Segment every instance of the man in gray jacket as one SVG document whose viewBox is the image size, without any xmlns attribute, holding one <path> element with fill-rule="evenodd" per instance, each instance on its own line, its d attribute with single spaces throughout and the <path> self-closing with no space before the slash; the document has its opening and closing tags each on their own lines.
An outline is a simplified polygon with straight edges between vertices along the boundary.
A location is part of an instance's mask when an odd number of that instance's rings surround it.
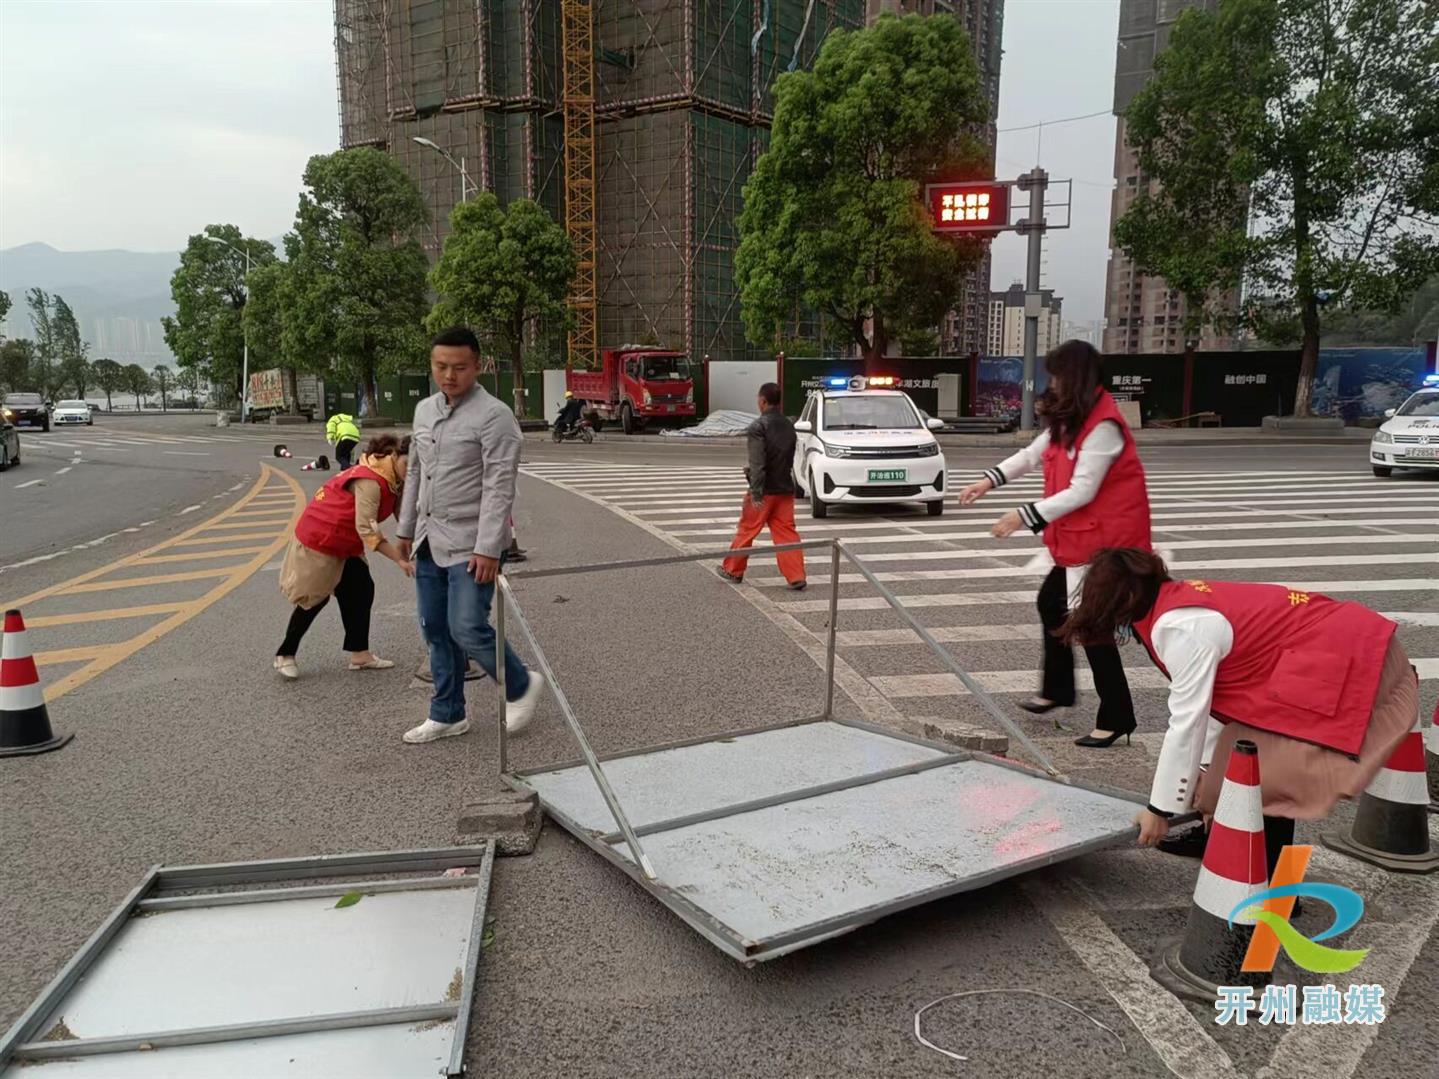
<svg viewBox="0 0 1439 1079">
<path fill-rule="evenodd" d="M 759 388 L 757 403 L 760 415 L 747 431 L 748 465 L 745 470 L 748 488 L 732 549 L 738 550 L 750 547 L 757 536 L 768 525 L 776 546 L 801 542 L 794 519 L 795 488 L 793 470 L 797 437 L 793 425 L 781 410 L 781 389 L 776 383 L 766 383 Z M 781 552 L 776 556 L 779 570 L 793 590 L 803 590 L 806 585 L 803 551 Z M 748 559 L 737 555 L 726 559 L 719 571 L 721 577 L 735 584 L 741 583 Z"/>
<path fill-rule="evenodd" d="M 468 732 L 463 682 L 468 657 L 476 660 L 493 679 L 496 675 L 496 637 L 489 621 L 496 580 L 508 543 L 523 438 L 513 412 L 479 385 L 479 342 L 470 330 L 458 326 L 440 334 L 432 341 L 431 372 L 441 392 L 420 402 L 414 416 L 408 474 L 403 488 L 398 528 L 398 545 L 405 558 L 413 556 L 421 628 L 429 649 L 433 688 L 428 720 L 403 734 L 407 743 L 421 743 Z M 541 675 L 526 668 L 507 645 L 505 656 L 508 730 L 517 732 L 529 723 L 544 685 Z"/>
</svg>

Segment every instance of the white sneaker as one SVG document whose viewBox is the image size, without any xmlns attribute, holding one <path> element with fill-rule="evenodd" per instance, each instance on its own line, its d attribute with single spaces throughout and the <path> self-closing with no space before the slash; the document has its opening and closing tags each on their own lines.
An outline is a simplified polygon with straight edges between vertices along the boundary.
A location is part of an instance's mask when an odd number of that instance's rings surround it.
<svg viewBox="0 0 1439 1079">
<path fill-rule="evenodd" d="M 529 685 L 525 693 L 519 698 L 508 703 L 506 711 L 506 725 L 508 733 L 516 733 L 528 726 L 532 719 L 541 694 L 545 687 L 544 677 L 537 671 L 527 668 L 530 678 Z"/>
<path fill-rule="evenodd" d="M 299 679 L 299 671 L 294 657 L 282 657 L 276 656 L 274 660 L 274 668 L 284 679 L 291 680 Z"/>
<path fill-rule="evenodd" d="M 454 723 L 443 723 L 428 719 L 426 721 L 404 733 L 403 740 L 410 744 L 426 743 L 442 738 L 463 735 L 469 731 L 469 723 L 466 718 Z"/>
</svg>

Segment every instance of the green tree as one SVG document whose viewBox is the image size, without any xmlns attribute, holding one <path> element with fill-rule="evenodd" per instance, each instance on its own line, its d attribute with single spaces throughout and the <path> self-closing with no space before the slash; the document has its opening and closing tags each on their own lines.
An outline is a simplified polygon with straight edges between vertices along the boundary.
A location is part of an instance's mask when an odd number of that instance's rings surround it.
<svg viewBox="0 0 1439 1079">
<path fill-rule="evenodd" d="M 180 367 L 175 373 L 175 384 L 185 395 L 190 407 L 199 407 L 199 392 L 200 380 L 198 372 L 193 368 Z"/>
<path fill-rule="evenodd" d="M 241 388 L 245 338 L 243 320 L 251 289 L 246 277 L 247 251 L 252 272 L 276 260 L 274 246 L 266 241 L 245 237 L 237 226 L 226 224 L 212 224 L 190 237 L 170 284 L 176 314 L 163 319 L 165 340 L 181 367 L 194 367 L 212 383 L 228 387 L 236 395 Z"/>
<path fill-rule="evenodd" d="M 418 236 L 429 217 L 417 187 L 399 164 L 378 149 L 363 147 L 310 158 L 293 232 L 284 239 L 289 266 L 286 276 L 282 349 L 285 355 L 307 357 L 310 364 L 327 368 L 342 379 L 362 383 L 370 415 L 378 413 L 376 378 L 418 362 L 424 353 L 423 321 L 429 305 L 426 294 L 427 262 Z"/>
<path fill-rule="evenodd" d="M 941 178 L 988 177 L 992 169 L 987 153 L 970 131 L 990 120 L 967 36 L 955 19 L 883 16 L 869 29 L 829 34 L 813 70 L 788 73 L 777 81 L 773 137 L 745 188 L 735 269 L 748 338 L 758 346 L 770 347 L 798 304 L 834 319 L 873 367 L 886 353 L 889 341 L 910 328 L 934 326 L 961 297 L 964 276 L 982 258 L 982 242 L 936 237 L 920 196 L 924 183 Z"/>
<path fill-rule="evenodd" d="M 137 364 L 128 364 L 123 369 L 123 388 L 135 396 L 137 412 L 143 410 L 142 398 L 152 392 L 153 387 L 150 374 Z"/>
<path fill-rule="evenodd" d="M 106 394 L 107 404 L 107 411 L 113 411 L 112 393 L 125 387 L 125 368 L 111 358 L 96 359 L 92 365 L 92 376 L 97 386 Z"/>
<path fill-rule="evenodd" d="M 162 396 L 162 411 L 168 411 L 168 392 L 174 384 L 174 373 L 167 365 L 157 365 L 150 374 L 154 389 Z"/>
<path fill-rule="evenodd" d="M 0 343 L 0 387 L 10 392 L 21 392 L 29 390 L 33 384 L 30 375 L 35 356 L 35 346 L 32 340 L 21 338 L 12 338 Z"/>
<path fill-rule="evenodd" d="M 451 227 L 442 255 L 430 275 L 430 283 L 439 298 L 427 320 L 430 328 L 437 331 L 452 324 L 467 324 L 507 354 L 514 377 L 514 408 L 517 416 L 525 415 L 525 375 L 524 352 L 526 326 L 539 322 L 555 328 L 566 326 L 565 296 L 576 270 L 576 259 L 568 234 L 534 200 L 516 199 L 503 208 L 494 194 L 486 192 L 456 206 L 450 218 Z"/>
<path fill-rule="evenodd" d="M 56 348 L 56 335 L 51 311 L 52 299 L 48 293 L 38 287 L 27 290 L 26 301 L 34 333 L 34 350 L 29 367 L 28 376 L 35 390 L 48 398 L 58 378 Z"/>
<path fill-rule="evenodd" d="M 1236 315 L 1270 341 L 1300 341 L 1301 368 L 1294 412 L 1308 416 L 1321 335 L 1321 310 L 1328 304 L 1391 312 L 1439 267 L 1439 159 L 1439 7 L 1424 0 L 1226 0 L 1216 12 L 1188 11 L 1177 23 L 1151 81 L 1127 109 L 1128 136 L 1143 173 L 1158 186 L 1142 194 L 1115 227 L 1116 240 L 1146 273 L 1160 274 L 1189 298 L 1219 295 L 1242 284 L 1258 299 Z M 1199 320 L 1221 321 L 1228 313 L 1203 309 Z"/>
<path fill-rule="evenodd" d="M 7 292 L 0 291 L 0 342 L 4 342 L 5 336 L 4 332 L 6 320 L 12 305 L 11 299 Z"/>
</svg>

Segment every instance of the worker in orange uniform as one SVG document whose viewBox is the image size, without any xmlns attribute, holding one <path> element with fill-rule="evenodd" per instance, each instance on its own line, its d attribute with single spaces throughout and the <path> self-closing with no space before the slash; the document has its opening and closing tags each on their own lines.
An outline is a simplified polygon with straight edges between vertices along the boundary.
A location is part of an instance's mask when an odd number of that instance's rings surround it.
<svg viewBox="0 0 1439 1079">
<path fill-rule="evenodd" d="M 745 473 L 749 488 L 746 494 L 732 550 L 747 549 L 767 525 L 776 545 L 799 543 L 801 539 L 795 527 L 794 507 L 796 490 L 792 473 L 796 444 L 794 424 L 780 410 L 781 392 L 777 383 L 766 383 L 759 388 L 757 404 L 760 415 L 747 431 L 748 463 Z M 806 586 L 803 552 L 796 550 L 777 554 L 778 567 L 792 590 L 802 591 Z M 741 583 L 747 564 L 747 557 L 733 556 L 725 560 L 719 572 L 722 578 L 732 583 Z"/>
</svg>

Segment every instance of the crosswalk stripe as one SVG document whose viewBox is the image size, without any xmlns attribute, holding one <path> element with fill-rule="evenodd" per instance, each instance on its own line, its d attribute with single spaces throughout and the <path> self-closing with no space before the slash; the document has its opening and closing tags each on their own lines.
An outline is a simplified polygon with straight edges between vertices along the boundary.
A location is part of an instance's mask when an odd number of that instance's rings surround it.
<svg viewBox="0 0 1439 1079">
<path fill-rule="evenodd" d="M 1010 591 L 902 594 L 897 597 L 904 608 L 922 608 L 1021 604 L 1033 606 L 1036 594 L 1034 588 L 1017 591 Z M 1431 592 L 1439 588 L 1439 578 L 1387 578 L 1381 579 L 1312 582 L 1270 581 L 1295 590 L 1323 594 L 1404 591 Z M 847 611 L 887 610 L 890 605 L 882 596 L 840 598 L 839 609 Z M 782 611 L 795 614 L 823 612 L 829 610 L 830 600 L 775 601 Z"/>
</svg>

